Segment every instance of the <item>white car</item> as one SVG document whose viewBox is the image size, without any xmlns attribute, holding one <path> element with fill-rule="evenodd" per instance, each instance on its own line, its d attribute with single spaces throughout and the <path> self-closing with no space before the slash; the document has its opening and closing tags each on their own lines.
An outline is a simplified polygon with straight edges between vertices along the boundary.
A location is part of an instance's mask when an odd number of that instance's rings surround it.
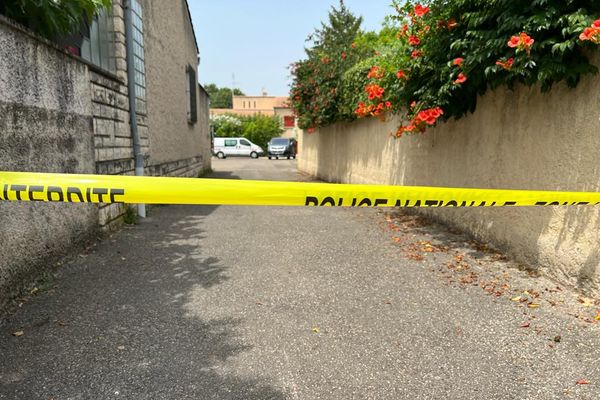
<svg viewBox="0 0 600 400">
<path fill-rule="evenodd" d="M 244 138 L 231 138 L 227 137 L 223 138 L 215 137 L 213 144 L 213 154 L 221 159 L 225 158 L 228 156 L 248 156 L 255 159 L 264 153 L 263 149 L 257 145 Z"/>
</svg>

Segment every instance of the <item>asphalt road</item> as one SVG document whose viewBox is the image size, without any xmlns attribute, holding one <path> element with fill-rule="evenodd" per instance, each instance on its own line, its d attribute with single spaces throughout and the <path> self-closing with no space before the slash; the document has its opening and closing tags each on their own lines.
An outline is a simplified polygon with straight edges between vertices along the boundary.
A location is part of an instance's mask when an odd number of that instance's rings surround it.
<svg viewBox="0 0 600 400">
<path fill-rule="evenodd" d="M 83 253 L 66 260 L 46 282 L 0 323 L 0 399 L 518 399 L 600 399 L 600 331 L 592 301 L 547 280 L 519 270 L 492 249 L 410 215 L 373 209 L 167 206 L 150 209 L 149 218 L 100 241 Z M 214 177 L 238 179 L 308 180 L 295 172 L 295 162 L 286 160 L 214 159 Z"/>
</svg>

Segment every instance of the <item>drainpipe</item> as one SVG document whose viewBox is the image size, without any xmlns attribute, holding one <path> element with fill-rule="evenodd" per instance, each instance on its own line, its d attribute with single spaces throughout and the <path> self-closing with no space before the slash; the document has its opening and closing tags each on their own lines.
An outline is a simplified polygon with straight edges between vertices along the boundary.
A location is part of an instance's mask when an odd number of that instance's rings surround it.
<svg viewBox="0 0 600 400">
<path fill-rule="evenodd" d="M 128 83 L 128 91 L 130 115 L 130 124 L 133 143 L 133 148 L 135 168 L 135 176 L 144 176 L 144 158 L 141 152 L 140 139 L 137 122 L 137 113 L 135 89 L 135 72 L 133 46 L 133 33 L 134 29 L 133 24 L 133 19 L 132 0 L 125 0 L 125 20 L 126 42 L 127 73 Z M 138 204 L 138 214 L 140 218 L 146 218 L 146 213 L 145 204 Z"/>
</svg>

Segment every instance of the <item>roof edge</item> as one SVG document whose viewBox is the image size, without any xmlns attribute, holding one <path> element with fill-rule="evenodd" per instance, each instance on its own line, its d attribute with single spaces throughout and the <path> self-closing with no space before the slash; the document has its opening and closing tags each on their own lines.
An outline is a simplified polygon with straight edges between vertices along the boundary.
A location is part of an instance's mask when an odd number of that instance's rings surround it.
<svg viewBox="0 0 600 400">
<path fill-rule="evenodd" d="M 197 54 L 199 54 L 199 48 L 196 35 L 192 18 L 190 10 L 188 1 L 187 0 L 183 0 L 186 6 L 188 17 L 192 30 L 192 31 L 194 38 Z"/>
</svg>

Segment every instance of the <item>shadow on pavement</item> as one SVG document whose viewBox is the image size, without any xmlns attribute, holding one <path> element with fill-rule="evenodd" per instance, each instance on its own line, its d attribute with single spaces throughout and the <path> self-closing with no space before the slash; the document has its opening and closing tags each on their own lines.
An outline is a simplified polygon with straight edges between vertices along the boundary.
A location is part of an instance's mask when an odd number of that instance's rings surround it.
<svg viewBox="0 0 600 400">
<path fill-rule="evenodd" d="M 242 178 L 230 171 L 212 171 L 211 173 L 206 176 L 206 178 L 215 179 L 234 179 L 238 180 Z"/>
<path fill-rule="evenodd" d="M 268 383 L 253 377 L 234 376 L 221 366 L 225 361 L 249 349 L 236 334 L 241 319 L 204 319 L 188 315 L 183 307 L 192 289 L 200 287 L 208 289 L 226 281 L 228 268 L 214 257 L 207 257 L 202 248 L 204 234 L 202 221 L 218 207 L 172 206 L 152 208 L 150 218 L 139 225 L 121 232 L 104 241 L 88 254 L 83 254 L 58 272 L 53 288 L 34 297 L 0 326 L 0 399 L 130 398 L 141 399 L 159 398 L 188 399 L 282 399 L 287 397 Z M 21 337 L 11 336 L 15 331 L 24 331 Z"/>
</svg>

